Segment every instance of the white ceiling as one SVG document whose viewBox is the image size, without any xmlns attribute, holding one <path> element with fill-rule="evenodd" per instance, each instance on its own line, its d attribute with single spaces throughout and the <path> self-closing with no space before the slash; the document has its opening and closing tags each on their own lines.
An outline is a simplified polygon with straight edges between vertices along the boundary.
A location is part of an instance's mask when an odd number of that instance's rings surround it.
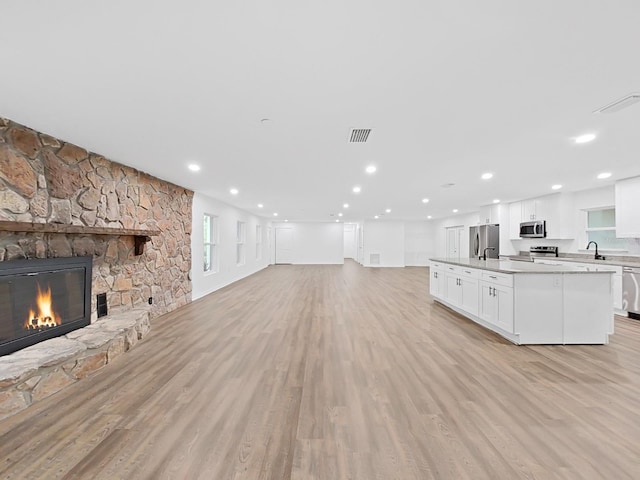
<svg viewBox="0 0 640 480">
<path fill-rule="evenodd" d="M 3 0 L 0 15 L 0 115 L 83 146 L 115 160 L 253 212 L 296 220 L 327 220 L 348 201 L 347 221 L 371 217 L 390 207 L 388 218 L 421 219 L 450 215 L 453 207 L 467 213 L 497 198 L 508 201 L 551 193 L 550 186 L 558 182 L 570 191 L 611 184 L 614 180 L 640 174 L 640 103 L 614 114 L 592 114 L 593 110 L 631 92 L 640 91 L 640 3 L 636 0 L 482 0 L 395 0 L 323 0 L 165 1 Z M 347 144 L 350 127 L 374 129 L 367 144 Z M 585 145 L 572 144 L 572 138 L 587 131 L 599 134 L 595 141 Z M 613 178 L 603 181 L 594 179 L 601 171 L 612 171 Z M 196 175 L 186 168 L 193 161 L 203 167 Z M 373 176 L 363 172 L 368 163 L 379 167 Z M 481 181 L 481 173 L 494 172 L 493 180 Z M 363 186 L 359 196 L 350 192 L 354 184 Z M 231 186 L 241 190 L 235 197 L 228 193 Z"/>
</svg>

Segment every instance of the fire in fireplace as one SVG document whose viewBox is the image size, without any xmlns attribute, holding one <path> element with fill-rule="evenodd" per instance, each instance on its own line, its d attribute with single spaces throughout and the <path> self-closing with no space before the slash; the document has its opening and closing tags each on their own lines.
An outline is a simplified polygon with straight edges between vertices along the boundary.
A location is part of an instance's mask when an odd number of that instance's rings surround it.
<svg viewBox="0 0 640 480">
<path fill-rule="evenodd" d="M 4 355 L 46 339 L 65 334 L 90 323 L 90 309 L 92 257 L 71 257 L 69 258 L 22 260 L 0 262 L 0 355 Z"/>
</svg>

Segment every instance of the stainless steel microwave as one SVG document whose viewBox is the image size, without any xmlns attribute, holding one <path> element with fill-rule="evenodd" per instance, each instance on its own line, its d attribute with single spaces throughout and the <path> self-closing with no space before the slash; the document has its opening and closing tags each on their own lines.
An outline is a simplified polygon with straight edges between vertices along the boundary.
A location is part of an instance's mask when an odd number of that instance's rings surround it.
<svg viewBox="0 0 640 480">
<path fill-rule="evenodd" d="M 533 221 L 520 223 L 520 238 L 542 238 L 546 237 L 546 223 L 543 219 L 539 221 Z"/>
</svg>

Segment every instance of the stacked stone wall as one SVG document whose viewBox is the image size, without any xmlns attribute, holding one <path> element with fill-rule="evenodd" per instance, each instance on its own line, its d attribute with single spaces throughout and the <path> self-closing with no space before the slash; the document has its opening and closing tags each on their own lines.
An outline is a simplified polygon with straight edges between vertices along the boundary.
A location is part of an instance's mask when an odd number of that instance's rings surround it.
<svg viewBox="0 0 640 480">
<path fill-rule="evenodd" d="M 95 320 L 96 294 L 107 293 L 108 307 L 116 311 L 145 304 L 152 298 L 151 317 L 173 310 L 191 301 L 191 282 L 189 276 L 191 265 L 191 215 L 193 192 L 112 161 L 74 145 L 0 117 L 0 221 L 11 221 L 135 229 L 153 229 L 162 232 L 146 243 L 144 255 L 134 256 L 134 240 L 132 236 L 0 232 L 0 261 L 27 258 L 45 258 L 93 255 L 92 311 Z"/>
</svg>

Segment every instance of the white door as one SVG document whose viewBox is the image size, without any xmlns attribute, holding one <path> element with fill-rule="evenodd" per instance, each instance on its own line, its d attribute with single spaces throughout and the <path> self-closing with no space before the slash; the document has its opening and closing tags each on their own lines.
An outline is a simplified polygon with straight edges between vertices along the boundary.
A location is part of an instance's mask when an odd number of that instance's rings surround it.
<svg viewBox="0 0 640 480">
<path fill-rule="evenodd" d="M 460 258 L 461 239 L 463 231 L 463 226 L 457 226 L 455 227 L 450 227 L 446 228 L 447 255 L 447 258 Z"/>
<path fill-rule="evenodd" d="M 275 264 L 291 264 L 293 255 L 293 230 L 290 228 L 275 228 Z"/>
<path fill-rule="evenodd" d="M 272 239 L 272 228 L 268 226 L 267 231 L 267 250 L 269 254 L 269 265 L 273 264 L 273 252 L 271 247 Z"/>
<path fill-rule="evenodd" d="M 344 224 L 344 258 L 356 259 L 356 228 L 355 224 Z"/>
</svg>

